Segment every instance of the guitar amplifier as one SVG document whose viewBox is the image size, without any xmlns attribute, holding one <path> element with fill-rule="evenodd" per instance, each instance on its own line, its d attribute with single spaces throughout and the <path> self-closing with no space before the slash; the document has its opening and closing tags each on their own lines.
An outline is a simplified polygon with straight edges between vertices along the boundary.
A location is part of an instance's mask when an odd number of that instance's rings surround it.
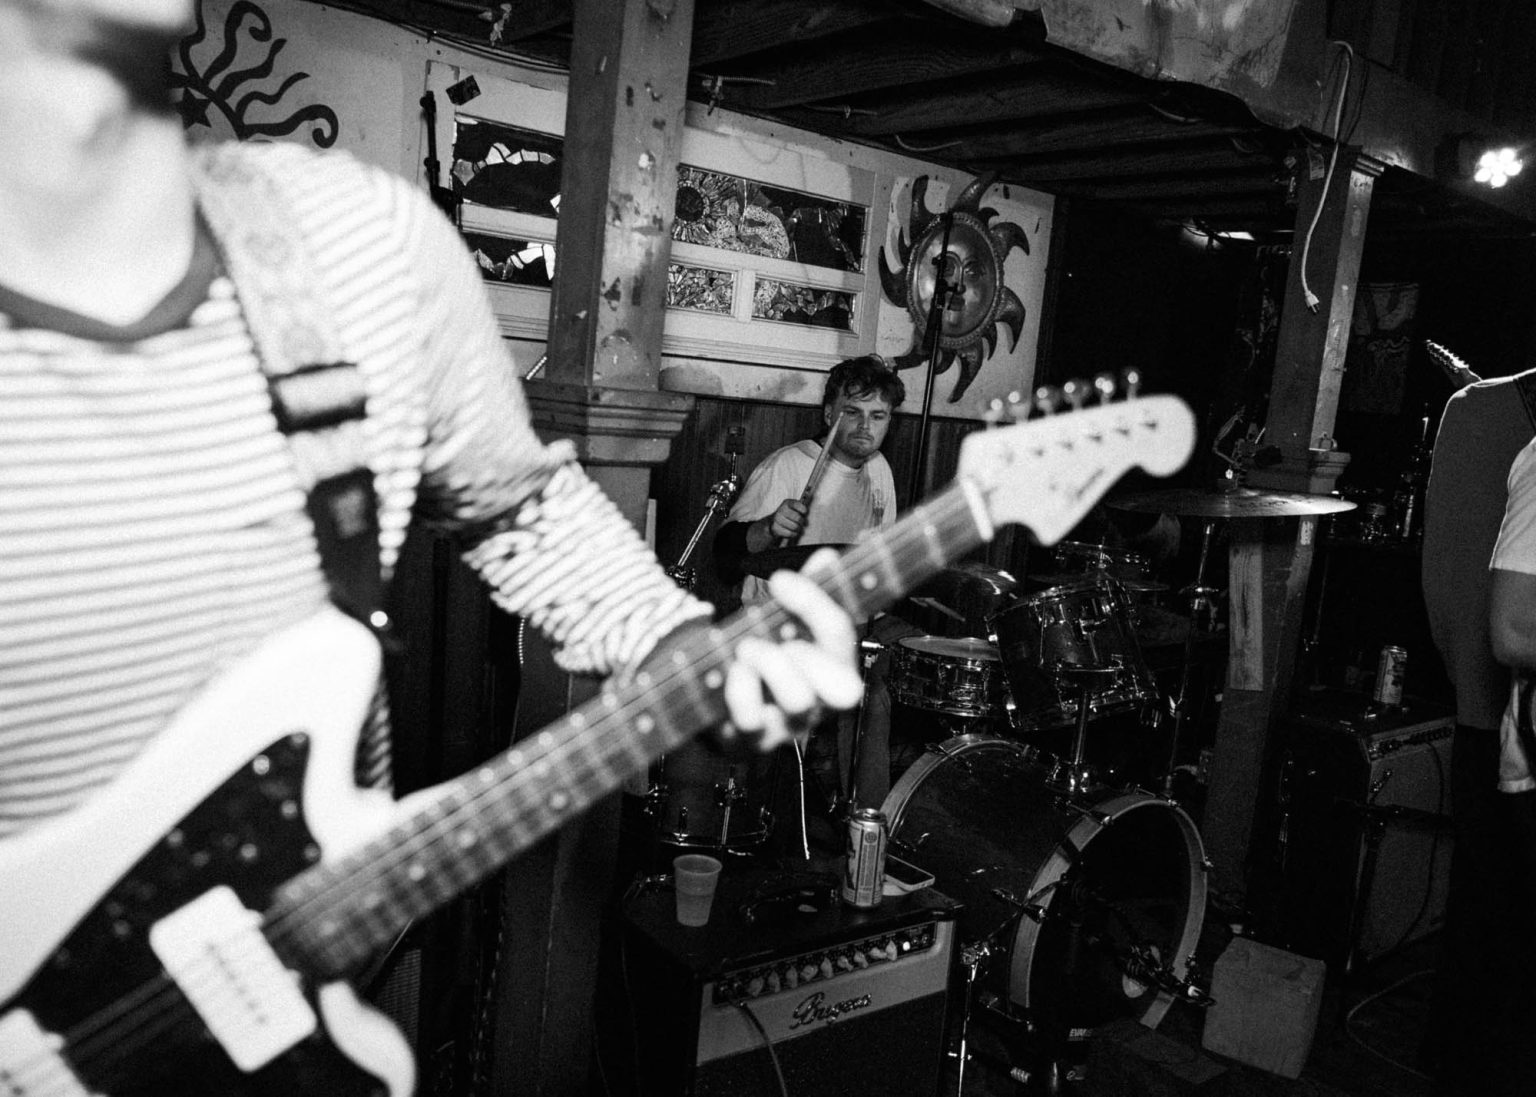
<svg viewBox="0 0 1536 1097">
<path fill-rule="evenodd" d="M 1450 868 L 1450 755 L 1455 715 L 1448 709 L 1410 698 L 1402 708 L 1373 712 L 1362 694 L 1332 690 L 1308 695 L 1289 719 L 1287 752 L 1282 779 L 1282 858 L 1286 908 L 1283 920 L 1292 949 L 1339 966 L 1349 958 L 1352 943 L 1355 962 L 1369 962 L 1437 930 L 1443 922 Z"/>
<path fill-rule="evenodd" d="M 632 1005 L 639 1071 L 635 1092 L 660 1097 L 777 1097 L 786 1090 L 800 1097 L 926 1097 L 937 1094 L 946 1051 L 946 1029 L 958 905 L 930 888 L 884 901 L 869 911 L 848 907 L 836 896 L 835 877 L 744 870 L 728 864 L 707 926 L 687 928 L 676 923 L 672 890 L 663 887 L 635 897 L 627 905 L 623 962 Z"/>
</svg>

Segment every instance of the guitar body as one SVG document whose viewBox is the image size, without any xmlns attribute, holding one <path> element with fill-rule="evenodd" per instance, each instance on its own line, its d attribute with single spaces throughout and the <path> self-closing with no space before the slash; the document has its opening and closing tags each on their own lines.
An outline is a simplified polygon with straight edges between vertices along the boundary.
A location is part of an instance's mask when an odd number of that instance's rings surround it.
<svg viewBox="0 0 1536 1097">
<path fill-rule="evenodd" d="M 79 810 L 0 844 L 0 922 L 8 937 L 0 956 L 0 1074 L 7 1094 L 310 1094 L 409 1094 L 414 1072 L 411 1051 L 388 1020 L 363 1006 L 343 983 L 299 987 L 320 1023 L 274 1060 L 250 1071 L 238 1068 L 166 969 L 150 938 L 156 924 L 216 888 L 230 889 L 247 911 L 263 912 L 276 888 L 316 862 L 345 851 L 387 826 L 395 811 L 389 796 L 357 789 L 352 776 L 357 737 L 377 682 L 378 648 L 366 629 L 332 609 L 272 638 L 198 699 L 111 785 Z M 38 1044 L 35 1029 L 64 1038 L 68 1050 Z"/>
</svg>

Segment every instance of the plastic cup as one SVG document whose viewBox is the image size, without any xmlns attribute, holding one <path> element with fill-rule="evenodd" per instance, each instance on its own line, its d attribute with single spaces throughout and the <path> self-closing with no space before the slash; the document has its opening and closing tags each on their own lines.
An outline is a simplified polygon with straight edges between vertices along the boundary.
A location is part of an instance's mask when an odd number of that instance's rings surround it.
<svg viewBox="0 0 1536 1097">
<path fill-rule="evenodd" d="M 673 862 L 677 920 L 681 925 L 702 926 L 707 924 L 722 865 L 718 859 L 703 854 L 687 854 L 676 857 Z"/>
</svg>

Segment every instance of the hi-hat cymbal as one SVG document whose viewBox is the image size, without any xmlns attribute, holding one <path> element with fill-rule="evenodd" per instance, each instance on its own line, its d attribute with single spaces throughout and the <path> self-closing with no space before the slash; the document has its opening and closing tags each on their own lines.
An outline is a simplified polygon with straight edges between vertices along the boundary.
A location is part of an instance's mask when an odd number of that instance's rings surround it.
<svg viewBox="0 0 1536 1097">
<path fill-rule="evenodd" d="M 841 551 L 850 547 L 846 544 L 819 544 L 815 545 L 801 545 L 767 550 L 742 557 L 737 565 L 743 574 L 764 578 L 779 570 L 798 571 L 813 554 L 823 549 L 829 548 Z"/>
<path fill-rule="evenodd" d="M 1355 502 L 1333 496 L 1258 490 L 1244 487 L 1218 491 L 1178 488 L 1147 492 L 1105 502 L 1110 508 L 1141 513 L 1162 513 L 1191 517 L 1216 518 L 1271 518 L 1336 513 L 1355 509 Z"/>
</svg>

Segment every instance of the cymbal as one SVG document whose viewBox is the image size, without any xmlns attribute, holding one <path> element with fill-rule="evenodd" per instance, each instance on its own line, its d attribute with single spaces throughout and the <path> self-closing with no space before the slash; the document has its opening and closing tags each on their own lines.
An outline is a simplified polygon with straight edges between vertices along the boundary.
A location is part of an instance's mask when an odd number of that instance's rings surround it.
<svg viewBox="0 0 1536 1097">
<path fill-rule="evenodd" d="M 760 553 L 744 555 L 737 565 L 742 573 L 765 579 L 773 573 L 781 570 L 798 571 L 814 553 L 827 548 L 842 551 L 851 546 L 845 544 L 820 544 L 816 545 L 800 545 L 766 550 Z"/>
<path fill-rule="evenodd" d="M 1355 509 L 1355 502 L 1332 496 L 1238 488 L 1219 491 L 1177 488 L 1143 493 L 1105 502 L 1110 508 L 1141 513 L 1166 513 L 1180 516 L 1214 518 L 1271 518 L 1336 513 Z"/>
<path fill-rule="evenodd" d="M 990 617 L 1010 601 L 1018 583 L 1008 572 L 977 563 L 964 563 L 943 569 L 914 587 L 909 596 L 910 601 L 935 608 L 947 616 L 962 621 L 981 622 Z"/>
</svg>

